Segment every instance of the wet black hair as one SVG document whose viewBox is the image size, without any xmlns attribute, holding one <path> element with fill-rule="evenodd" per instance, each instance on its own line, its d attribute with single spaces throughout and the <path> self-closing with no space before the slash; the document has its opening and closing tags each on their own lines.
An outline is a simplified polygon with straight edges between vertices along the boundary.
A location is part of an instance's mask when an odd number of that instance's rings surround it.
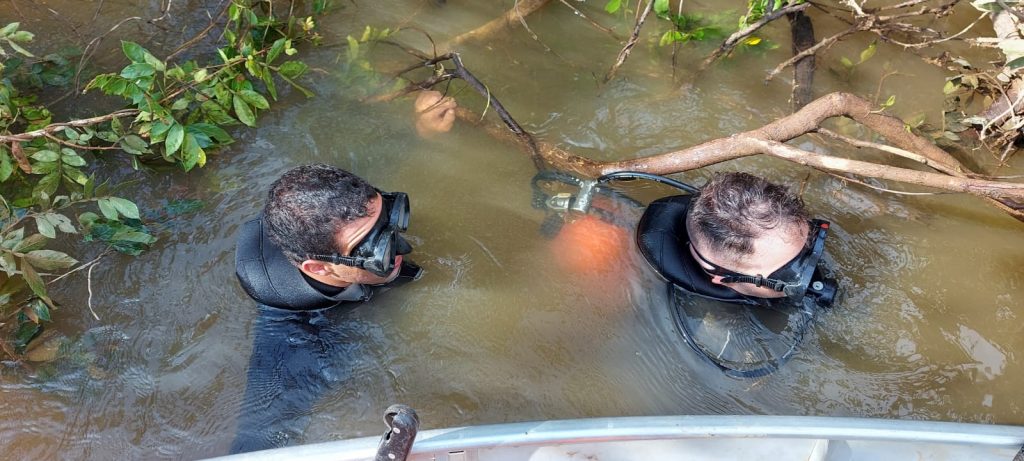
<svg viewBox="0 0 1024 461">
<path fill-rule="evenodd" d="M 792 193 L 784 186 L 772 183 L 762 178 L 742 172 L 717 174 L 703 187 L 700 194 L 693 200 L 686 218 L 691 240 L 700 239 L 708 248 L 737 258 L 754 253 L 753 242 L 768 231 L 782 226 L 795 225 L 807 229 L 809 217 L 801 198 Z"/>
<path fill-rule="evenodd" d="M 335 240 L 335 234 L 347 224 L 358 218 L 367 216 L 369 212 L 367 204 L 377 195 L 376 189 L 363 179 L 347 171 L 326 164 L 313 164 L 294 168 L 288 171 L 272 184 L 263 213 L 267 231 L 273 242 L 279 245 L 286 257 L 298 264 L 312 254 L 331 254 L 340 252 Z"/>
</svg>

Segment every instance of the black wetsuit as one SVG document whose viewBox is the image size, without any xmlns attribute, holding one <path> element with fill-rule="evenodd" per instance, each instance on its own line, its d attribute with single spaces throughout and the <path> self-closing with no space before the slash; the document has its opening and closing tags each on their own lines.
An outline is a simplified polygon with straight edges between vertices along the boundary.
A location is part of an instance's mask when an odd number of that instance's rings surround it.
<svg viewBox="0 0 1024 461">
<path fill-rule="evenodd" d="M 302 434 L 308 424 L 312 406 L 326 390 L 347 379 L 349 349 L 356 346 L 344 325 L 345 315 L 338 310 L 352 308 L 369 299 L 378 288 L 356 284 L 343 288 L 330 286 L 306 277 L 284 256 L 279 247 L 267 237 L 260 218 L 244 224 L 236 250 L 236 273 L 243 288 L 258 304 L 260 314 L 254 327 L 253 349 L 247 373 L 247 384 L 238 424 L 238 431 L 231 448 L 231 454 L 285 446 Z M 411 263 L 403 263 L 401 274 L 396 281 L 408 281 L 418 276 L 419 268 Z"/>
</svg>

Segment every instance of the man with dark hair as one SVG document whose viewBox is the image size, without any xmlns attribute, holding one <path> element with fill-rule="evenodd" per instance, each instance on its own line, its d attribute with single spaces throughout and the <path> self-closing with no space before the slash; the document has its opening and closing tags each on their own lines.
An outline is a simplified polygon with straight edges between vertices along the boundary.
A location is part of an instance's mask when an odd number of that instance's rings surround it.
<svg viewBox="0 0 1024 461">
<path fill-rule="evenodd" d="M 346 307 L 357 307 L 381 287 L 420 277 L 420 268 L 402 257 L 413 250 L 401 235 L 409 225 L 409 200 L 403 192 L 381 192 L 360 177 L 324 163 L 291 168 L 272 184 L 261 216 L 243 225 L 236 250 L 236 273 L 244 291 L 258 303 L 261 312 L 253 328 L 253 349 L 247 373 L 247 383 L 232 454 L 283 446 L 300 437 L 307 427 L 311 408 L 325 391 L 342 383 L 349 377 L 349 364 L 359 361 L 357 333 L 348 326 Z M 454 120 L 455 102 L 433 91 L 421 93 L 416 104 L 417 120 L 416 129 L 421 135 L 449 131 Z"/>
<path fill-rule="evenodd" d="M 272 184 L 262 218 L 247 222 L 240 239 L 236 257 L 236 271 L 242 286 L 251 297 L 263 305 L 287 310 L 316 310 L 335 306 L 345 302 L 359 302 L 368 299 L 373 291 L 368 287 L 392 282 L 400 273 L 413 279 L 420 272 L 417 266 L 403 261 L 402 255 L 409 253 L 412 247 L 399 235 L 407 224 L 408 200 L 404 193 L 380 193 L 366 181 L 346 171 L 323 164 L 295 167 Z"/>
</svg>

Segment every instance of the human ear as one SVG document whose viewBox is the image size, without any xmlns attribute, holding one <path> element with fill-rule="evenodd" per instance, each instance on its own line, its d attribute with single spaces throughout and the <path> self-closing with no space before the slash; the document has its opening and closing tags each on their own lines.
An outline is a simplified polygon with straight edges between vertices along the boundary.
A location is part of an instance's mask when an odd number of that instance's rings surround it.
<svg viewBox="0 0 1024 461">
<path fill-rule="evenodd" d="M 313 274 L 320 276 L 328 276 L 333 274 L 333 271 L 323 262 L 315 260 L 305 260 L 300 264 L 300 268 L 306 273 Z"/>
</svg>

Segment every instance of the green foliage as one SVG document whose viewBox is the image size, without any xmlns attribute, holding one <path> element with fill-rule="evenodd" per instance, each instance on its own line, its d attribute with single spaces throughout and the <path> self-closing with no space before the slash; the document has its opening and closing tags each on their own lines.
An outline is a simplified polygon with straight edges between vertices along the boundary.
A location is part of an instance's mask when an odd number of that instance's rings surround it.
<svg viewBox="0 0 1024 461">
<path fill-rule="evenodd" d="M 363 97 L 379 91 L 399 88 L 405 85 L 401 79 L 392 79 L 375 70 L 368 56 L 374 43 L 389 38 L 394 32 L 389 28 L 380 29 L 367 25 L 359 39 L 350 35 L 346 37 L 347 43 L 344 58 L 344 64 L 338 74 L 339 78 L 348 86 L 356 97 Z M 393 88 L 387 87 L 389 83 L 393 84 Z"/>
<path fill-rule="evenodd" d="M 877 51 L 877 40 L 870 43 L 865 49 L 861 51 L 856 62 L 845 56 L 840 57 L 840 61 L 841 69 L 832 68 L 831 70 L 842 80 L 847 82 L 851 81 L 858 67 L 874 57 Z"/>
<path fill-rule="evenodd" d="M 669 12 L 667 1 L 662 10 L 655 9 L 659 18 L 670 21 L 673 27 L 672 29 L 663 33 L 659 41 L 660 47 L 672 44 L 723 38 L 725 34 L 723 28 L 712 21 L 699 14 L 691 14 L 683 13 L 677 14 Z"/>
<path fill-rule="evenodd" d="M 136 164 L 146 161 L 166 161 L 187 171 L 205 165 L 212 150 L 234 142 L 226 128 L 239 125 L 255 126 L 261 112 L 268 110 L 278 97 L 278 80 L 309 96 L 313 94 L 296 82 L 309 68 L 293 58 L 298 42 L 320 42 L 313 17 L 289 16 L 280 20 L 263 12 L 257 0 L 231 0 L 223 33 L 224 44 L 209 63 L 194 60 L 178 63 L 162 60 L 138 43 L 123 40 L 120 48 L 129 63 L 118 72 L 96 75 L 85 88 L 125 100 L 129 109 L 70 123 L 54 123 L 53 114 L 21 89 L 68 85 L 77 71 L 71 63 L 74 50 L 37 57 L 26 48 L 34 36 L 13 23 L 0 28 L 0 324 L 9 327 L 15 349 L 20 351 L 38 334 L 56 306 L 48 293 L 46 280 L 79 264 L 73 256 L 49 247 L 69 237 L 99 243 L 125 254 L 138 255 L 156 241 L 153 230 L 143 222 L 143 213 L 133 201 L 113 194 L 109 185 L 97 178 L 105 166 L 95 163 L 100 153 L 123 152 Z M 317 0 L 312 9 L 320 13 L 329 7 L 327 0 Z"/>
<path fill-rule="evenodd" d="M 748 0 L 748 6 L 747 13 L 740 18 L 738 27 L 741 29 L 745 28 L 758 21 L 771 12 L 776 11 L 787 6 L 801 4 L 806 0 Z"/>
</svg>

